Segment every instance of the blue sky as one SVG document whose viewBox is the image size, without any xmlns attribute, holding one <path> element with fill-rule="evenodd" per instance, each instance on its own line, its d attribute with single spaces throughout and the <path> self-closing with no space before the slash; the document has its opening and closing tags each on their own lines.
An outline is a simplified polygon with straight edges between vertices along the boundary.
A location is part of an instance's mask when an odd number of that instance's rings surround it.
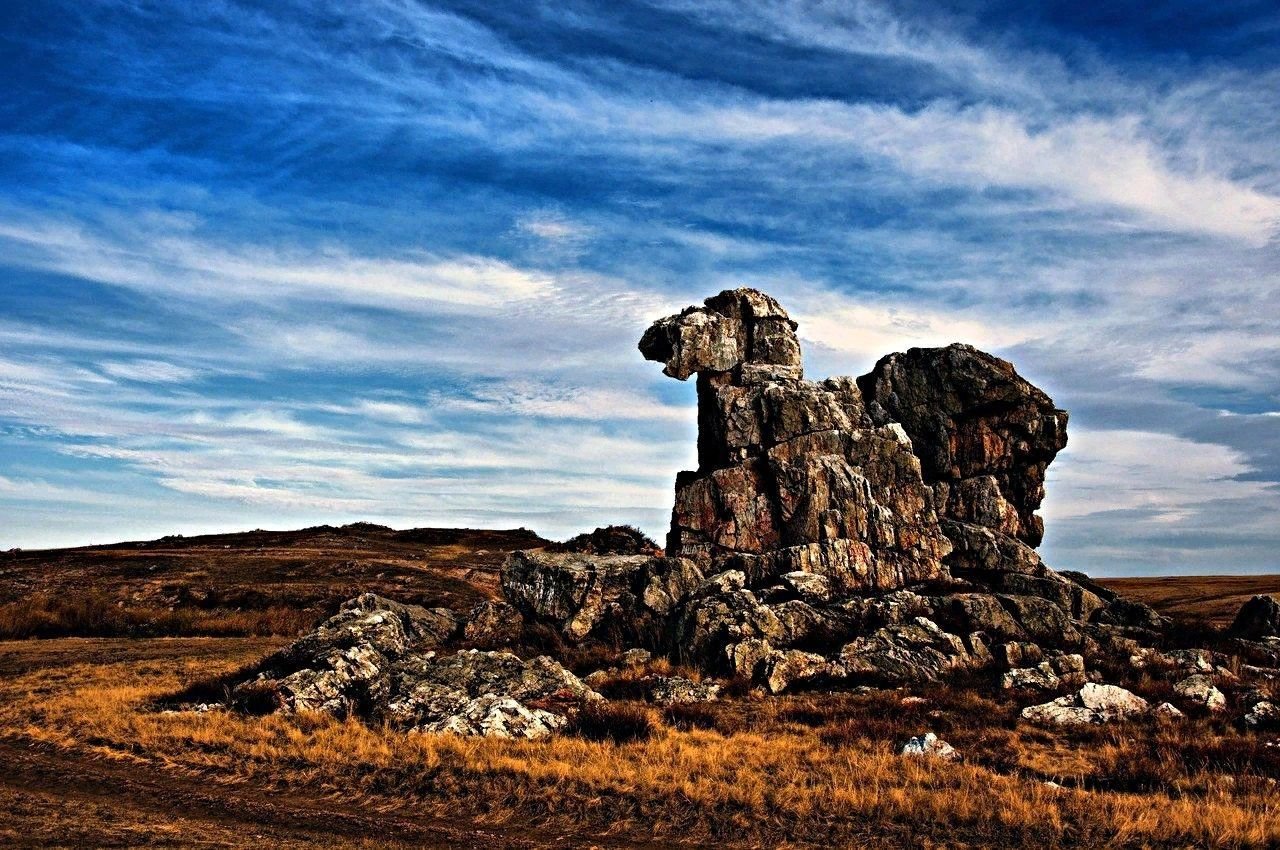
<svg viewBox="0 0 1280 850">
<path fill-rule="evenodd" d="M 799 321 L 810 376 L 864 373 L 881 353 L 963 340 L 1004 355 L 1071 412 L 1071 444 L 1050 470 L 1045 556 L 1055 565 L 1099 574 L 1268 571 L 1280 568 L 1280 17 L 1275 3 L 962 4 L 684 0 L 595 3 L 276 2 L 39 2 L 7 4 L 0 31 L 0 548 L 79 544 L 180 533 L 370 520 L 396 525 L 527 526 L 556 537 L 615 521 L 665 531 L 675 471 L 694 465 L 693 385 L 666 380 L 634 347 L 648 321 L 732 285 L 758 285 L 779 297 Z"/>
</svg>

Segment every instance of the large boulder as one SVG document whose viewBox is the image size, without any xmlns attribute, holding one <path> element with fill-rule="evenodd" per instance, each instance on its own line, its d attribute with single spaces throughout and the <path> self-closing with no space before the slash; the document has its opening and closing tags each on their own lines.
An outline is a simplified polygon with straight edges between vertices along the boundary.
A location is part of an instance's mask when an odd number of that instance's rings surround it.
<svg viewBox="0 0 1280 850">
<path fill-rule="evenodd" d="M 1280 602 L 1270 595 L 1257 595 L 1243 604 L 1230 628 L 1230 632 L 1233 636 L 1250 639 L 1280 636 Z"/>
<path fill-rule="evenodd" d="M 574 553 L 553 553 L 534 550 L 512 552 L 505 561 L 500 581 L 505 598 L 529 620 L 551 623 L 573 642 L 612 626 L 627 638 L 648 638 L 651 631 L 663 625 L 676 606 L 704 578 L 700 569 L 688 559 L 645 556 L 599 556 Z"/>
<path fill-rule="evenodd" d="M 1147 701 L 1125 689 L 1110 684 L 1087 683 L 1076 693 L 1065 696 L 1044 704 L 1029 706 L 1020 713 L 1023 720 L 1042 725 L 1078 725 L 1108 723 L 1131 718 L 1145 714 L 1151 709 Z"/>
</svg>

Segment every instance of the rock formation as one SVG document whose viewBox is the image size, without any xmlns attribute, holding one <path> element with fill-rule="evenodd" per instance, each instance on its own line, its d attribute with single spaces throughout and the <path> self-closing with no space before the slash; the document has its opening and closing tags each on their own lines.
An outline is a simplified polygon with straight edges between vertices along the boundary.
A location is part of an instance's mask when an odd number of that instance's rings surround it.
<svg viewBox="0 0 1280 850">
<path fill-rule="evenodd" d="M 646 358 L 664 363 L 664 374 L 682 380 L 697 374 L 699 467 L 679 475 L 666 555 L 688 559 L 709 576 L 743 575 L 737 586 L 693 594 L 675 628 L 676 655 L 768 679 L 771 670 L 804 668 L 806 677 L 932 678 L 950 669 L 985 665 L 994 640 L 1030 641 L 1056 648 L 1077 647 L 1085 637 L 1082 625 L 1109 606 L 1094 590 L 1050 570 L 1034 551 L 1044 533 L 1039 515 L 1047 467 L 1066 443 L 1067 414 L 1003 360 L 961 344 L 889 355 L 859 379 L 805 380 L 795 324 L 775 299 L 755 290 L 738 288 L 652 324 L 638 346 Z M 793 650 L 820 651 L 826 665 L 796 656 Z M 912 590 L 896 602 L 885 594 Z"/>
<path fill-rule="evenodd" d="M 819 383 L 804 380 L 795 324 L 773 298 L 752 289 L 724 291 L 700 306 L 656 322 L 644 335 L 639 348 L 646 358 L 665 363 L 664 374 L 683 380 L 697 373 L 699 469 L 679 476 L 667 554 L 690 558 L 709 574 L 732 568 L 742 570 L 755 584 L 795 571 L 825 575 L 839 591 L 885 591 L 948 576 L 941 560 L 950 552 L 906 431 L 890 422 L 874 423 L 852 378 L 832 379 Z"/>
<path fill-rule="evenodd" d="M 407 729 L 535 738 L 563 727 L 579 705 L 600 695 L 548 656 L 524 660 L 504 648 L 590 643 L 612 648 L 626 667 L 647 663 L 652 652 L 714 676 L 738 677 L 774 694 L 800 687 L 919 683 L 981 669 L 1011 692 L 1074 693 L 1024 710 L 1023 718 L 1038 723 L 1099 723 L 1149 712 L 1145 701 L 1105 683 L 1090 665 L 1103 656 L 1180 680 L 1174 691 L 1187 709 L 1214 710 L 1226 702 L 1212 682 L 1231 675 L 1224 657 L 1202 650 L 1158 651 L 1168 623 L 1148 606 L 1119 597 L 1080 574 L 1054 572 L 1034 551 L 1045 531 L 1039 515 L 1047 467 L 1066 444 L 1067 415 L 1008 363 L 964 344 L 887 355 L 862 377 L 805 380 L 795 324 L 775 299 L 753 289 L 735 289 L 652 324 L 639 350 L 679 381 L 697 375 L 698 469 L 679 473 L 665 554 L 634 528 L 608 527 L 543 550 L 513 551 L 501 571 L 502 600 L 483 601 L 465 615 L 398 604 L 369 594 L 353 599 L 315 631 L 265 660 L 231 691 L 233 704 L 260 709 L 352 713 Z M 1245 605 L 1231 631 L 1243 655 L 1280 677 L 1280 603 L 1259 596 Z M 675 676 L 641 676 L 647 699 L 666 704 L 716 699 L 720 687 Z M 1248 696 L 1255 727 L 1276 723 L 1275 704 L 1262 692 Z M 613 668 L 588 675 L 587 682 L 606 682 L 620 670 Z M 1153 711 L 1172 719 L 1179 709 L 1162 705 Z"/>
</svg>

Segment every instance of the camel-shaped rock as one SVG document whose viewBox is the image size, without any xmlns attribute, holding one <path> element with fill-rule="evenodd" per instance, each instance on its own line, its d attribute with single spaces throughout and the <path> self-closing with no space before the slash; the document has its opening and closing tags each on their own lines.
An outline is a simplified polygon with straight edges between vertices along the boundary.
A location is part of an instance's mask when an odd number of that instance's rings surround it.
<svg viewBox="0 0 1280 850">
<path fill-rule="evenodd" d="M 1036 511 L 1044 497 L 1044 470 L 1065 444 L 1067 414 L 1002 360 L 962 344 L 889 355 L 864 377 L 804 381 L 796 324 L 775 299 L 754 289 L 735 289 L 653 323 L 639 344 L 644 357 L 664 363 L 664 373 L 682 380 L 698 374 L 699 469 L 679 475 L 667 554 L 690 558 L 708 570 L 739 568 L 756 584 L 797 570 L 825 575 L 839 591 L 877 592 L 983 573 L 1013 572 L 1041 579 L 1046 574 L 1033 550 L 1044 533 Z"/>
</svg>

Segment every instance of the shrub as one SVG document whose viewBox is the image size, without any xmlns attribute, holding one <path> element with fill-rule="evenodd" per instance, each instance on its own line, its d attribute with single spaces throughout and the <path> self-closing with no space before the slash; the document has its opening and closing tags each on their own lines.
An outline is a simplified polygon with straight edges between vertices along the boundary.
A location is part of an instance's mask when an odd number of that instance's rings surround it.
<svg viewBox="0 0 1280 850">
<path fill-rule="evenodd" d="M 657 733 L 659 726 L 652 709 L 642 704 L 623 702 L 595 701 L 587 704 L 572 718 L 568 732 L 588 740 L 621 743 L 649 740 Z"/>
</svg>

